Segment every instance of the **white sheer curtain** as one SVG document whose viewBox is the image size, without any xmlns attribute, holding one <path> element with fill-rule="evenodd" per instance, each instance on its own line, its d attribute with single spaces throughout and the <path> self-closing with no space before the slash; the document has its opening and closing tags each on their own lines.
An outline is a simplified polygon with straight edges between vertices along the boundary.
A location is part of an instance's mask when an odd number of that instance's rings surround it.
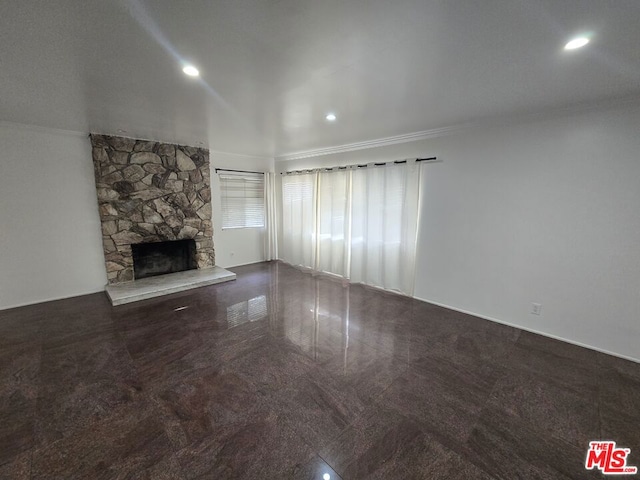
<svg viewBox="0 0 640 480">
<path fill-rule="evenodd" d="M 316 212 L 317 208 L 316 200 L 317 186 L 317 172 L 313 173 L 283 176 L 282 183 L 283 206 L 282 211 L 282 220 L 283 232 L 281 256 L 283 260 L 294 265 L 299 265 L 315 269 L 317 244 L 316 246 L 317 232 Z"/>
<path fill-rule="evenodd" d="M 420 168 L 414 163 L 385 166 L 314 172 L 314 173 L 283 176 L 283 236 L 281 256 L 287 262 L 342 276 L 353 281 L 413 295 L 414 286 Z"/>
<path fill-rule="evenodd" d="M 349 278 L 350 211 L 350 204 L 351 172 L 346 170 L 339 170 L 330 172 L 320 172 L 318 183 L 318 245 L 315 269 Z"/>
<path fill-rule="evenodd" d="M 265 260 L 274 260 L 278 258 L 278 237 L 277 233 L 278 225 L 278 220 L 277 215 L 278 211 L 277 204 L 276 173 L 272 172 L 265 172 L 264 176 L 265 188 L 265 207 L 266 211 L 265 220 Z"/>
<path fill-rule="evenodd" d="M 415 164 L 401 164 L 396 165 L 353 170 L 352 174 L 351 241 L 351 254 L 350 277 L 352 281 L 380 287 L 412 295 L 414 287 L 416 239 L 417 233 L 419 176 Z"/>
</svg>

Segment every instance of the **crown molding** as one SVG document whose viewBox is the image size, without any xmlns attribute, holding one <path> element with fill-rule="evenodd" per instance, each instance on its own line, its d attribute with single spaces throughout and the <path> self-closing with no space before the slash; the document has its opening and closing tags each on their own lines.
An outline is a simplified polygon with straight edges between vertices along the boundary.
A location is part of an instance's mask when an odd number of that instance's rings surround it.
<svg viewBox="0 0 640 480">
<path fill-rule="evenodd" d="M 494 127 L 542 120 L 555 117 L 586 113 L 599 110 L 616 109 L 623 107 L 634 108 L 640 108 L 640 95 L 632 94 L 610 99 L 606 99 L 557 108 L 545 109 L 535 112 L 521 113 L 482 119 L 472 122 L 393 136 L 328 147 L 273 155 L 252 155 L 239 153 L 220 151 L 209 149 L 210 155 L 226 156 L 241 159 L 282 162 L 362 150 L 412 142 L 449 135 L 463 131 L 486 127 Z M 7 128 L 74 137 L 87 137 L 90 133 L 0 120 L 0 128 Z M 135 138 L 139 140 L 162 141 L 157 139 L 134 137 L 129 134 L 109 133 L 101 133 L 107 135 L 124 136 L 128 138 Z M 170 141 L 169 143 L 192 146 L 206 149 L 208 145 L 192 145 L 193 142 Z"/>
<path fill-rule="evenodd" d="M 250 160 L 269 161 L 275 160 L 273 156 L 265 156 L 244 154 L 214 150 L 209 150 L 211 157 L 216 156 L 224 156 Z"/>
<path fill-rule="evenodd" d="M 276 161 L 289 161 L 354 151 L 381 147 L 404 143 L 412 142 L 443 136 L 469 128 L 469 125 L 460 125 L 456 126 L 445 127 L 387 137 L 323 148 L 296 152 L 276 156 Z"/>
<path fill-rule="evenodd" d="M 4 128 L 21 130 L 25 130 L 33 132 L 52 134 L 59 135 L 78 137 L 87 137 L 89 132 L 83 132 L 54 128 L 14 122 L 4 121 L 0 121 L 0 128 Z"/>
<path fill-rule="evenodd" d="M 135 136 L 128 132 L 124 133 L 113 133 L 101 131 L 89 131 L 85 132 L 48 127 L 0 120 L 0 128 L 19 130 L 56 135 L 60 135 L 81 138 L 86 138 L 92 133 L 100 135 L 115 136 L 138 140 L 169 143 L 185 146 L 208 149 L 210 154 L 212 156 L 223 156 L 241 159 L 261 161 L 273 161 L 275 157 L 271 156 L 252 155 L 239 153 L 221 151 L 209 149 L 204 141 L 202 144 L 192 144 L 195 142 L 160 140 L 151 136 Z"/>
<path fill-rule="evenodd" d="M 635 94 L 614 98 L 582 103 L 560 107 L 543 109 L 539 111 L 519 113 L 508 115 L 499 115 L 495 117 L 482 119 L 467 123 L 411 133 L 335 146 L 295 152 L 275 156 L 276 162 L 283 162 L 380 147 L 423 140 L 481 128 L 506 126 L 513 124 L 534 122 L 557 117 L 588 113 L 593 111 L 615 109 L 623 107 L 636 108 L 640 107 L 640 96 Z"/>
</svg>

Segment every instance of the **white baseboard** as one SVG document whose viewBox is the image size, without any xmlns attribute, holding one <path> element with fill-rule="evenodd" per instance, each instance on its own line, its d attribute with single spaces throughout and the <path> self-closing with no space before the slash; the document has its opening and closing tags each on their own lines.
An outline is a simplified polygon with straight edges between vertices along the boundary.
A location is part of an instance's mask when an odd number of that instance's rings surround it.
<svg viewBox="0 0 640 480">
<path fill-rule="evenodd" d="M 221 267 L 226 269 L 231 268 L 246 266 L 255 264 L 268 262 L 268 260 L 260 260 L 256 261 L 253 261 L 245 263 L 237 264 L 229 266 Z"/>
<path fill-rule="evenodd" d="M 571 344 L 623 359 L 637 363 L 640 363 L 640 359 L 635 358 L 614 352 L 609 351 L 595 346 L 586 344 L 562 337 L 545 332 L 526 327 L 506 321 L 459 308 L 453 306 L 430 300 L 417 297 L 414 297 L 415 299 L 438 306 L 462 313 L 474 316 L 483 319 L 508 326 L 543 336 Z"/>
<path fill-rule="evenodd" d="M 100 289 L 94 290 L 85 291 L 87 292 L 76 293 L 69 295 L 58 296 L 52 297 L 48 297 L 44 299 L 31 302 L 26 302 L 0 307 L 0 311 L 23 307 L 28 306 L 35 305 L 48 302 L 73 298 L 86 295 L 103 292 L 105 291 L 104 286 Z"/>
</svg>

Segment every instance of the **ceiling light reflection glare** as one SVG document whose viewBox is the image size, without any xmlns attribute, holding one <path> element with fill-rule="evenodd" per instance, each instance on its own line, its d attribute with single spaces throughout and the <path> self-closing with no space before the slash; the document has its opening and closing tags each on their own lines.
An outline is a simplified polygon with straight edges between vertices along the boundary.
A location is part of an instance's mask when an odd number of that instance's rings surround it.
<svg viewBox="0 0 640 480">
<path fill-rule="evenodd" d="M 186 75 L 193 77 L 198 77 L 199 75 L 199 70 L 193 66 L 191 65 L 188 65 L 184 66 L 183 71 Z"/>
<path fill-rule="evenodd" d="M 582 47 L 588 44 L 590 40 L 586 37 L 582 36 L 581 37 L 577 37 L 571 40 L 565 45 L 564 49 L 567 50 L 574 50 Z"/>
</svg>

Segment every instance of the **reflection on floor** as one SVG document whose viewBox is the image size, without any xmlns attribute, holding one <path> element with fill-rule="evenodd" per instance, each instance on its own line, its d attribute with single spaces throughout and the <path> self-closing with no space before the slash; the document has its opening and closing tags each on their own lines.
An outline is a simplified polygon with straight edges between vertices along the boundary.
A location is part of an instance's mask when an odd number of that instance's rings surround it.
<svg viewBox="0 0 640 480">
<path fill-rule="evenodd" d="M 176 479 L 276 478 L 309 479 L 411 478 L 456 479 L 581 479 L 602 477 L 583 468 L 589 440 L 610 439 L 632 449 L 628 464 L 640 466 L 640 365 L 407 298 L 303 273 L 279 262 L 236 268 L 236 281 L 112 308 L 103 293 L 0 312 L 0 479 L 100 479 L 123 478 Z"/>
</svg>

